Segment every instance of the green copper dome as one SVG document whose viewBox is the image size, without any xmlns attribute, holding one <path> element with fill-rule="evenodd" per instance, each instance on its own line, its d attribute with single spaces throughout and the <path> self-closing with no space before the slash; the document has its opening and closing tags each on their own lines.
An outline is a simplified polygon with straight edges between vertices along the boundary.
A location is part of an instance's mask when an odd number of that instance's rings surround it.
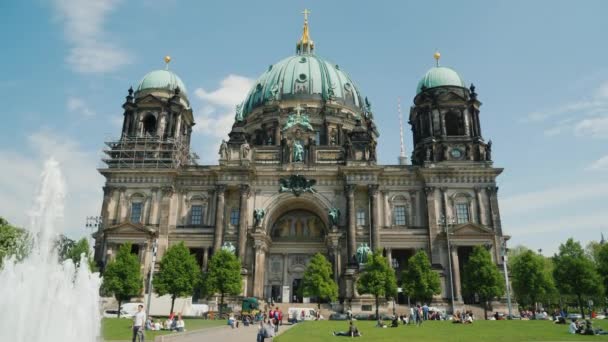
<svg viewBox="0 0 608 342">
<path fill-rule="evenodd" d="M 460 75 L 454 70 L 448 67 L 438 66 L 429 69 L 422 79 L 420 80 L 418 84 L 416 93 L 419 94 L 422 90 L 423 87 L 427 88 L 431 88 L 443 86 L 453 86 L 466 88 L 465 83 Z"/>
<path fill-rule="evenodd" d="M 344 71 L 337 65 L 329 62 L 311 53 L 298 52 L 300 54 L 286 58 L 271 66 L 259 77 L 243 103 L 242 114 L 245 118 L 252 110 L 273 101 L 291 100 L 314 101 L 333 101 L 358 111 L 363 108 L 362 97 L 354 83 Z"/>
<path fill-rule="evenodd" d="M 176 74 L 169 70 L 156 70 L 146 74 L 140 82 L 137 88 L 137 92 L 145 90 L 160 89 L 164 89 L 172 91 L 179 87 L 181 93 L 184 94 L 186 93 L 186 88 L 184 84 L 180 78 Z"/>
</svg>

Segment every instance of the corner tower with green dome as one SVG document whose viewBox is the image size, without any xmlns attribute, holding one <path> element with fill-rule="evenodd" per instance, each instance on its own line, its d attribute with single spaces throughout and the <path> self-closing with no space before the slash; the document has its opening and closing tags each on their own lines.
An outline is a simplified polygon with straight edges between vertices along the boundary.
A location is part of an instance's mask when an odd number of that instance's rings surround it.
<svg viewBox="0 0 608 342">
<path fill-rule="evenodd" d="M 435 52 L 436 66 L 429 69 L 419 82 L 417 87 L 413 106 L 410 112 L 410 122 L 412 129 L 414 146 L 412 154 L 412 163 L 416 165 L 431 165 L 438 162 L 454 162 L 471 161 L 491 165 L 491 141 L 485 142 L 482 136 L 479 117 L 481 104 L 478 100 L 474 85 L 467 87 L 462 77 L 453 69 L 439 65 L 440 54 Z"/>
<path fill-rule="evenodd" d="M 95 234 L 95 259 L 102 270 L 123 243 L 130 241 L 142 264 L 142 277 L 156 270 L 152 264 L 154 250 L 161 259 L 169 246 L 183 241 L 205 273 L 210 257 L 221 248 L 234 252 L 240 261 L 243 292 L 226 301 L 239 306 L 244 296 L 277 303 L 305 303 L 319 300 L 302 296 L 302 277 L 312 257 L 320 252 L 331 262 L 333 279 L 339 284 L 339 309 L 361 312 L 375 300 L 355 289 L 367 250 L 381 252 L 402 273 L 410 257 L 423 249 L 441 280 L 441 291 L 432 298 L 432 305 L 450 311 L 458 305 L 475 304 L 477 299 L 462 297 L 459 271 L 475 245 L 489 248 L 498 267 L 502 262 L 500 251 L 509 237 L 502 234 L 496 180 L 502 169 L 493 166 L 490 142 L 481 137 L 479 103 L 473 86 L 467 87 L 459 73 L 438 63 L 409 91 L 416 89 L 409 117 L 414 141 L 411 164 L 407 164 L 403 143 L 398 165 L 382 165 L 377 161 L 378 119 L 398 123 L 396 114 L 374 113 L 370 102 L 343 67 L 319 56 L 311 38 L 307 9 L 302 31 L 293 54 L 266 67 L 235 109 L 233 126 L 207 161 L 219 157 L 219 163 L 197 164 L 196 155 L 189 150 L 194 121 L 186 87 L 178 75 L 167 67 L 147 73 L 129 93 L 122 107 L 125 120 L 116 140 L 108 142 L 106 166 L 98 171 L 106 178 L 99 229 Z M 171 298 L 155 299 L 151 308 L 161 308 Z M 192 303 L 215 304 L 193 294 Z M 384 137 L 386 143 L 399 144 L 399 136 Z M 407 297 L 397 296 L 397 303 L 407 305 Z M 387 303 L 381 303 L 382 312 L 393 311 Z M 191 146 L 195 150 L 210 151 L 203 146 Z"/>
<path fill-rule="evenodd" d="M 106 142 L 108 148 L 104 151 L 108 157 L 103 160 L 111 168 L 127 168 L 136 167 L 144 169 L 150 167 L 174 168 L 194 162 L 193 156 L 190 152 L 190 140 L 194 121 L 185 86 L 181 79 L 169 69 L 170 57 L 165 56 L 165 68 L 149 72 L 141 80 L 134 91 L 132 87 L 128 89 L 128 94 L 123 105 L 124 114 L 121 136 L 118 140 Z"/>
</svg>

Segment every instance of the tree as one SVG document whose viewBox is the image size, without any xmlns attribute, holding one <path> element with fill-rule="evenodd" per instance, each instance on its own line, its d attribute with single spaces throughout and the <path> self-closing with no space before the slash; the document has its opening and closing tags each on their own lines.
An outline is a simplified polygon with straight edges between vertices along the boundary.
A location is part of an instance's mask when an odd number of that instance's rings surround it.
<svg viewBox="0 0 608 342">
<path fill-rule="evenodd" d="M 606 292 L 606 297 L 608 297 L 608 244 L 604 243 L 599 249 L 596 260 L 598 272 L 602 277 L 604 289 Z"/>
<path fill-rule="evenodd" d="M 302 285 L 304 296 L 310 297 L 312 296 L 317 297 L 319 311 L 320 309 L 320 304 L 322 299 L 326 299 L 330 301 L 335 301 L 338 296 L 338 287 L 332 277 L 333 273 L 331 263 L 321 253 L 316 253 L 310 261 L 303 276 Z"/>
<path fill-rule="evenodd" d="M 359 293 L 364 294 L 370 294 L 374 296 L 376 308 L 376 318 L 379 319 L 379 298 L 382 297 L 388 298 L 397 294 L 397 287 L 395 273 L 393 269 L 378 250 L 374 253 L 369 255 L 363 269 L 357 282 L 357 288 Z"/>
<path fill-rule="evenodd" d="M 488 303 L 492 298 L 503 295 L 505 284 L 497 267 L 492 260 L 490 253 L 482 246 L 475 246 L 469 258 L 468 262 L 464 265 L 463 280 L 463 286 L 462 290 L 464 295 L 469 296 L 477 295 L 484 306 L 484 319 L 487 319 Z"/>
<path fill-rule="evenodd" d="M 431 302 L 433 295 L 441 293 L 441 285 L 439 275 L 432 270 L 431 264 L 426 253 L 422 250 L 419 250 L 416 254 L 409 258 L 407 267 L 403 272 L 401 278 L 402 289 L 405 295 L 419 300 Z"/>
<path fill-rule="evenodd" d="M 15 255 L 16 260 L 21 260 L 28 254 L 30 247 L 30 236 L 24 229 L 13 226 L 8 221 L 1 217 L 0 218 L 0 269 L 4 260 L 4 259 Z"/>
<path fill-rule="evenodd" d="M 237 295 L 241 293 L 242 289 L 241 267 L 241 263 L 237 257 L 232 253 L 224 249 L 220 249 L 210 259 L 208 267 L 208 272 L 203 275 L 203 285 L 201 291 L 206 297 L 215 293 L 219 293 L 221 297 L 219 313 L 221 317 L 225 295 Z"/>
<path fill-rule="evenodd" d="M 544 257 L 528 249 L 510 260 L 512 286 L 516 298 L 520 305 L 524 306 L 529 305 L 535 305 L 539 300 L 543 300 L 553 293 L 555 289 L 552 276 L 546 270 L 546 263 Z"/>
<path fill-rule="evenodd" d="M 120 309 L 122 302 L 128 300 L 132 297 L 139 295 L 143 286 L 143 280 L 140 271 L 140 264 L 137 256 L 131 253 L 131 243 L 126 243 L 120 247 L 114 260 L 110 261 L 107 265 L 103 276 L 102 291 L 115 297 L 118 302 L 118 317 L 120 317 Z"/>
<path fill-rule="evenodd" d="M 59 255 L 60 261 L 71 259 L 76 266 L 80 265 L 81 256 L 83 253 L 87 260 L 88 266 L 90 271 L 96 271 L 96 266 L 92 256 L 90 247 L 88 242 L 86 238 L 81 238 L 80 240 L 76 241 L 73 240 L 64 235 L 60 235 L 56 243 Z"/>
<path fill-rule="evenodd" d="M 183 241 L 178 244 L 172 246 L 168 249 L 160 262 L 159 271 L 155 275 L 153 282 L 155 292 L 160 296 L 167 294 L 171 295 L 171 306 L 170 313 L 173 313 L 175 299 L 179 297 L 191 296 L 195 287 L 199 283 L 201 276 L 200 268 L 195 257 L 185 245 Z"/>
<path fill-rule="evenodd" d="M 553 275 L 559 291 L 563 294 L 576 296 L 577 300 L 583 319 L 585 318 L 584 309 L 582 300 L 583 296 L 588 297 L 592 297 L 600 295 L 603 291 L 602 280 L 590 258 L 586 255 L 580 243 L 571 238 L 559 246 L 559 252 L 553 256 L 554 266 Z"/>
</svg>

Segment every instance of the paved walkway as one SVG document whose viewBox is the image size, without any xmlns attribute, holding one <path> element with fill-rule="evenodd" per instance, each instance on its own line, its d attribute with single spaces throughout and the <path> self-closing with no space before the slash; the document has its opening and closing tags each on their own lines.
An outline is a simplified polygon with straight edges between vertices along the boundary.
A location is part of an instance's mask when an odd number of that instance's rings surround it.
<svg viewBox="0 0 608 342">
<path fill-rule="evenodd" d="M 173 337 L 169 340 L 176 342 L 189 342 L 212 341 L 249 342 L 255 342 L 256 340 L 258 330 L 258 326 L 256 325 L 245 327 L 241 325 L 240 328 L 233 329 L 228 326 L 223 326 L 214 328 L 210 328 L 198 331 L 193 331 L 189 333 L 174 335 L 164 335 L 168 337 Z M 279 328 L 279 335 L 293 326 L 291 325 L 284 325 Z M 271 339 L 266 339 L 265 342 L 273 340 Z"/>
</svg>

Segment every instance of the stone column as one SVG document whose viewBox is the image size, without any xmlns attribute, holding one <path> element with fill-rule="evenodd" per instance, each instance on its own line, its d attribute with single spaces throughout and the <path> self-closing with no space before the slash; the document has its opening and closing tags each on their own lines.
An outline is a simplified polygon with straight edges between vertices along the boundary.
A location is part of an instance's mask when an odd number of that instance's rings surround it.
<svg viewBox="0 0 608 342">
<path fill-rule="evenodd" d="M 502 235 L 502 231 L 498 204 L 497 193 L 499 188 L 496 186 L 490 186 L 492 187 L 487 187 L 487 191 L 489 204 L 490 217 L 493 227 L 494 231 L 500 235 Z"/>
<path fill-rule="evenodd" d="M 339 271 L 339 250 L 337 246 L 332 246 L 331 250 L 333 262 L 333 277 L 335 282 L 338 283 Z"/>
<path fill-rule="evenodd" d="M 447 134 L 445 119 L 445 115 L 439 110 L 437 111 L 440 119 L 441 133 L 442 136 L 446 136 Z"/>
<path fill-rule="evenodd" d="M 280 126 L 278 120 L 274 125 L 273 127 L 274 135 L 274 145 L 280 145 L 281 141 L 281 139 Z"/>
<path fill-rule="evenodd" d="M 223 238 L 224 217 L 225 193 L 226 189 L 225 185 L 218 185 L 217 187 L 216 196 L 217 200 L 215 220 L 215 226 L 214 243 L 213 247 L 214 249 L 214 253 L 218 251 L 221 247 Z"/>
<path fill-rule="evenodd" d="M 205 246 L 203 250 L 203 258 L 202 267 L 202 271 L 206 271 L 208 267 L 209 248 L 210 247 Z"/>
<path fill-rule="evenodd" d="M 393 267 L 392 266 L 392 248 L 386 248 L 386 258 L 389 264 L 389 266 Z"/>
<path fill-rule="evenodd" d="M 356 225 L 355 202 L 354 194 L 355 192 L 355 185 L 351 184 L 345 185 L 345 191 L 347 195 L 348 205 L 348 217 L 347 246 L 348 262 L 350 263 L 352 258 L 355 253 L 356 249 Z"/>
<path fill-rule="evenodd" d="M 417 214 L 417 210 L 418 206 L 417 201 L 418 196 L 417 195 L 418 191 L 416 190 L 411 190 L 409 191 L 410 197 L 410 204 L 409 208 L 410 212 L 409 211 L 410 222 L 407 223 L 408 226 L 419 226 Z"/>
<path fill-rule="evenodd" d="M 483 216 L 481 211 L 482 209 L 482 204 L 481 206 L 482 201 L 481 192 L 481 188 L 477 187 L 475 187 L 476 201 L 477 219 L 477 223 L 481 225 L 486 225 L 485 220 L 483 220 Z"/>
<path fill-rule="evenodd" d="M 254 282 L 254 286 L 253 293 L 254 297 L 260 298 L 264 298 L 264 281 L 266 258 L 266 246 L 257 242 L 254 246 L 255 252 L 255 261 Z"/>
<path fill-rule="evenodd" d="M 245 265 L 246 248 L 247 236 L 247 229 L 248 205 L 248 200 L 250 193 L 250 189 L 248 185 L 244 184 L 240 186 L 240 208 L 239 225 L 238 248 L 238 256 L 244 268 Z"/>
<path fill-rule="evenodd" d="M 451 256 L 452 262 L 452 268 L 454 285 L 454 301 L 457 302 L 461 300 L 461 284 L 460 275 L 459 260 L 456 246 L 451 246 L 451 251 L 448 251 L 453 255 Z"/>
<path fill-rule="evenodd" d="M 448 217 L 448 205 L 447 188 L 445 187 L 441 187 L 440 190 L 441 190 L 442 200 L 442 211 L 441 211 L 445 218 L 447 223 Z M 452 213 L 453 214 L 452 216 L 455 220 L 456 218 L 454 214 L 456 213 Z"/>
<path fill-rule="evenodd" d="M 390 215 L 390 210 L 391 210 L 389 202 L 389 195 L 388 191 L 383 191 L 384 210 L 383 214 L 384 224 L 385 227 L 389 227 L 391 226 Z"/>
<path fill-rule="evenodd" d="M 372 235 L 372 250 L 375 251 L 380 250 L 381 246 L 380 235 L 378 221 L 379 220 L 378 213 L 379 202 L 378 197 L 378 185 L 368 185 L 368 191 L 370 204 L 370 208 L 371 212 L 370 214 Z"/>
<path fill-rule="evenodd" d="M 127 219 L 128 212 L 127 211 L 128 206 L 126 204 L 127 201 L 126 196 L 126 188 L 122 186 L 119 190 L 119 199 L 117 205 L 117 223 L 120 223 L 126 221 Z"/>
<path fill-rule="evenodd" d="M 435 241 L 436 237 L 440 230 L 437 220 L 437 203 L 435 199 L 435 187 L 425 187 L 426 198 L 426 202 L 428 218 L 429 245 L 429 258 L 433 264 L 440 263 L 439 257 L 439 253 L 435 249 Z"/>
<path fill-rule="evenodd" d="M 289 254 L 285 253 L 283 253 L 283 281 L 282 283 L 284 286 L 289 285 L 288 278 L 288 266 Z"/>
</svg>

